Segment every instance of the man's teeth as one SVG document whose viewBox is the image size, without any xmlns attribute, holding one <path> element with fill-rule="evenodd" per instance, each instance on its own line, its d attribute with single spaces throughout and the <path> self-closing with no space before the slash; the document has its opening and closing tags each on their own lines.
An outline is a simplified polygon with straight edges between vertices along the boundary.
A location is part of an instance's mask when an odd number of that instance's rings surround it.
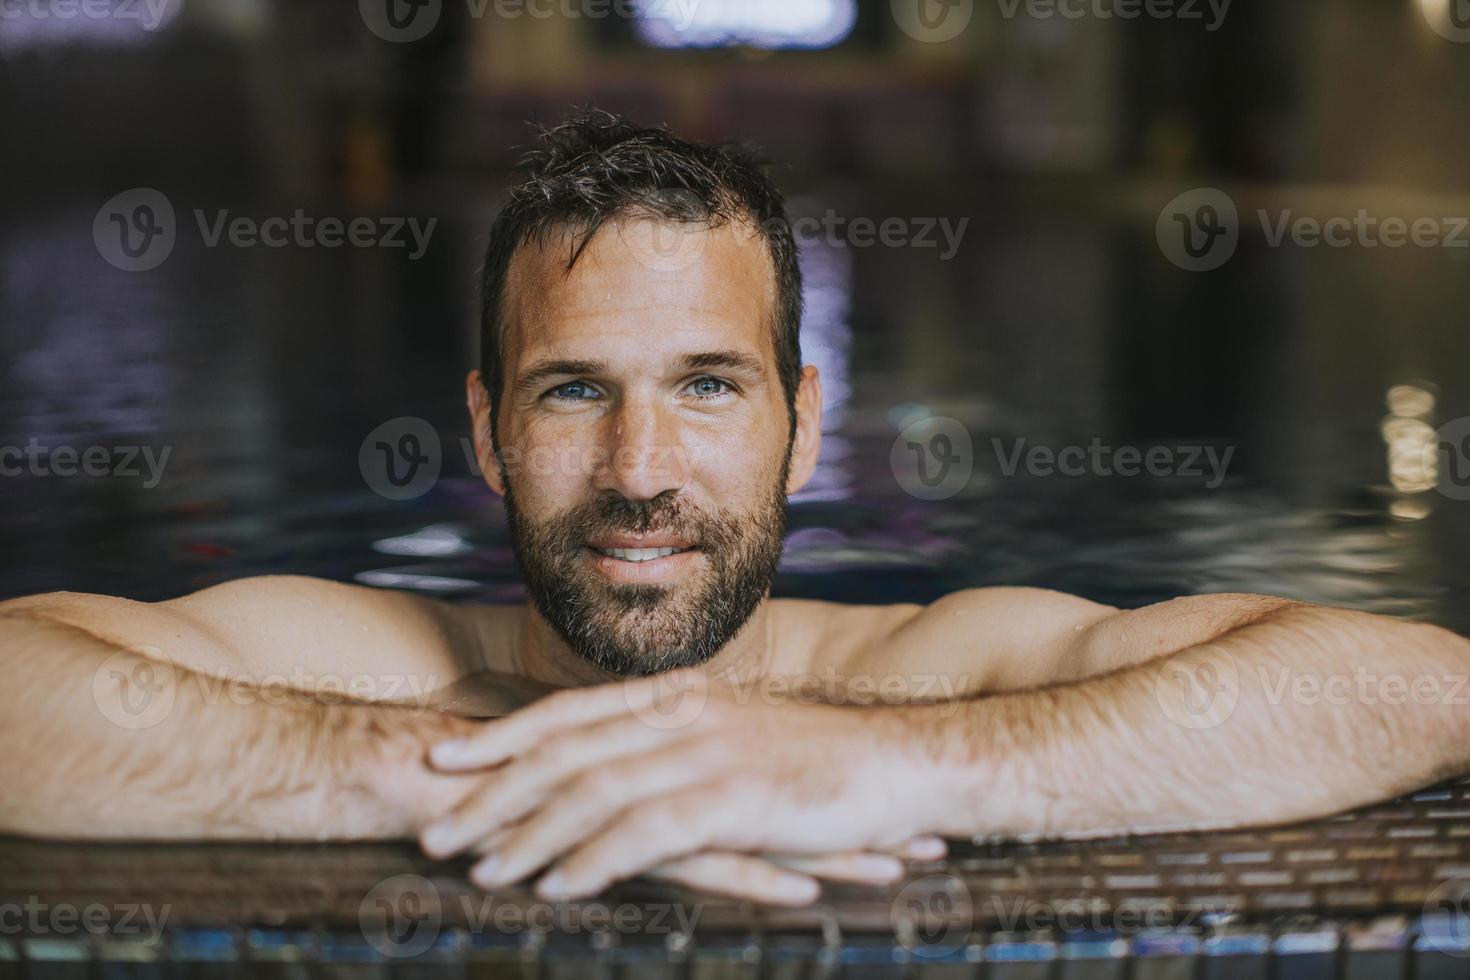
<svg viewBox="0 0 1470 980">
<path fill-rule="evenodd" d="M 599 553 L 625 561 L 642 562 L 674 554 L 685 549 L 668 547 L 660 548 L 595 548 Z"/>
</svg>

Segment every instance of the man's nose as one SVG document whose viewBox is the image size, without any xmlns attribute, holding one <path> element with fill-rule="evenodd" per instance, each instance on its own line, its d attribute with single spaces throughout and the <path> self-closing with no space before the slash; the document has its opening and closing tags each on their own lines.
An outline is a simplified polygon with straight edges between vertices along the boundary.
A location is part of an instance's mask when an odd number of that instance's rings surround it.
<svg viewBox="0 0 1470 980">
<path fill-rule="evenodd" d="M 687 458 L 676 425 L 670 414 L 653 406 L 627 401 L 602 421 L 605 428 L 596 469 L 593 474 L 594 486 L 598 491 L 613 491 L 629 500 L 650 500 L 667 491 L 677 491 L 684 486 L 688 476 Z"/>
</svg>

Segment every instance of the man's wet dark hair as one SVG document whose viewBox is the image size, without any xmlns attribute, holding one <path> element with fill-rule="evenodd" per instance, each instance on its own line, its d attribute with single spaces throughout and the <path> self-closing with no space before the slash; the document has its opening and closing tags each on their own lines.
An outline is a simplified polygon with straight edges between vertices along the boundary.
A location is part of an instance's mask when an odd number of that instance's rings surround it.
<svg viewBox="0 0 1470 980">
<path fill-rule="evenodd" d="M 521 159 L 508 202 L 491 227 L 481 278 L 481 372 L 491 398 L 492 435 L 498 444 L 498 406 L 504 383 L 501 358 L 502 304 L 508 268 L 515 250 L 529 241 L 545 241 L 550 234 L 570 229 L 575 236 L 567 267 L 571 268 L 604 223 L 630 216 L 722 226 L 732 221 L 748 221 L 766 242 L 775 275 L 774 344 L 778 371 L 794 433 L 796 392 L 801 369 L 799 327 L 802 311 L 802 288 L 796 248 L 782 197 L 752 150 L 733 144 L 702 144 L 676 138 L 663 128 L 642 128 L 626 119 L 601 111 L 581 111 L 553 129 L 541 131 L 536 145 Z"/>
</svg>

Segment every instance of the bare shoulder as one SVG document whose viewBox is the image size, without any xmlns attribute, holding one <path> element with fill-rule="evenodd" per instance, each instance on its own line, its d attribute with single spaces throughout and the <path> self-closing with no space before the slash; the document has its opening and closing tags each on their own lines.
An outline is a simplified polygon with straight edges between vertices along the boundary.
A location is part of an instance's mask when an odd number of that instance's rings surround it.
<svg viewBox="0 0 1470 980">
<path fill-rule="evenodd" d="M 928 604 L 856 605 L 805 601 L 789 608 L 789 616 L 799 624 L 794 628 L 812 654 L 813 670 L 831 670 L 857 678 L 908 678 L 915 686 L 932 680 L 952 695 L 980 692 L 998 686 L 1001 674 L 1011 670 L 1027 651 L 1062 647 L 1074 636 L 1117 612 L 1116 608 L 1062 592 L 1030 587 L 992 587 L 955 591 Z"/>
<path fill-rule="evenodd" d="M 421 683 L 448 684 L 468 673 L 500 665 L 486 656 L 508 638 L 511 611 L 458 607 L 417 595 L 300 576 L 256 576 L 220 584 L 180 597 L 155 603 L 79 593 L 53 593 L 0 603 L 0 615 L 37 616 L 74 627 L 115 645 L 141 648 L 150 656 L 206 673 L 246 678 L 283 677 L 295 687 L 297 677 L 310 687 L 314 679 L 363 674 L 367 678 L 412 675 Z"/>
<path fill-rule="evenodd" d="M 801 599 L 776 599 L 771 601 L 772 625 L 778 648 L 796 653 L 783 658 L 783 668 L 793 672 L 840 670 L 851 664 L 876 635 L 887 634 L 925 608 L 916 604 L 853 604 L 830 601 Z"/>
</svg>

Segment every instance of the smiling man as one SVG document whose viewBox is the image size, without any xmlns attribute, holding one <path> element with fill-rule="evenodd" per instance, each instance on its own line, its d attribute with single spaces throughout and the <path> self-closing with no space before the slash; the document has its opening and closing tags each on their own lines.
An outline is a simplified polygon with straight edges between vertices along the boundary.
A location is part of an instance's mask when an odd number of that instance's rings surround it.
<svg viewBox="0 0 1470 980">
<path fill-rule="evenodd" d="M 432 856 L 474 855 L 473 880 L 491 888 L 535 878 L 544 896 L 581 896 L 640 872 L 774 902 L 811 902 L 820 877 L 883 881 L 901 873 L 898 857 L 938 854 L 941 835 L 1074 835 L 1267 823 L 1317 816 L 1398 793 L 1470 767 L 1470 710 L 1462 691 L 1470 643 L 1437 627 L 1251 595 L 1191 596 L 1132 611 L 1035 588 L 963 590 L 928 605 L 861 606 L 770 598 L 789 496 L 811 478 L 820 450 L 821 379 L 799 359 L 800 273 L 780 195 L 743 151 L 690 143 L 604 115 L 585 115 L 545 134 L 492 231 L 484 269 L 482 363 L 466 385 L 475 443 L 488 486 L 503 496 L 530 603 L 482 609 L 299 577 L 249 578 L 155 605 L 67 592 L 1 604 L 0 831 L 72 838 L 418 839 Z M 489 698 L 502 705 L 531 690 L 564 689 L 495 721 L 461 717 Z M 1343 699 L 1303 694 L 1367 672 L 1383 689 Z"/>
</svg>

